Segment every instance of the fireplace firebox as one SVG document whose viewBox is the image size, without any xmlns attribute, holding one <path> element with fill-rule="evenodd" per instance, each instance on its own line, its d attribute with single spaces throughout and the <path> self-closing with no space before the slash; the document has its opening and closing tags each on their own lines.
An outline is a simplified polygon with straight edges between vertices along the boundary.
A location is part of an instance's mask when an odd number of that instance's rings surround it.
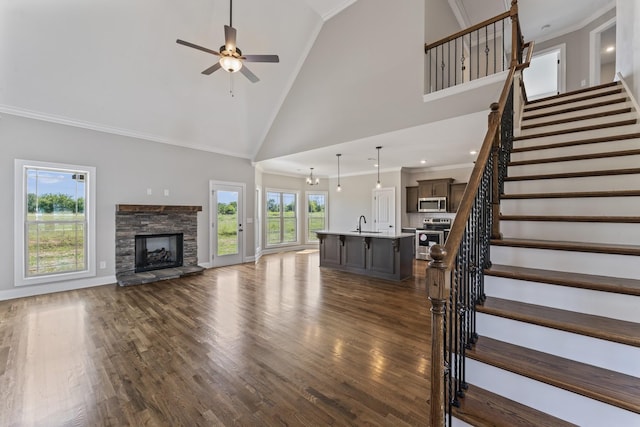
<svg viewBox="0 0 640 427">
<path fill-rule="evenodd" d="M 168 268 L 173 268 L 183 266 L 183 233 L 177 233 L 173 234 L 135 235 L 135 273 Z"/>
</svg>

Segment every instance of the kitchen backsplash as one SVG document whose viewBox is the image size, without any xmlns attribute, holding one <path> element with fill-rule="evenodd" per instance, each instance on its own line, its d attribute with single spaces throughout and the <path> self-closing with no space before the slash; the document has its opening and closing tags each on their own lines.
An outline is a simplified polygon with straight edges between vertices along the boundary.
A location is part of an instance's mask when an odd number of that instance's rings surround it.
<svg viewBox="0 0 640 427">
<path fill-rule="evenodd" d="M 407 214 L 409 220 L 409 224 L 402 224 L 403 227 L 418 228 L 422 228 L 424 219 L 433 217 L 442 218 L 449 218 L 454 219 L 456 215 L 455 213 L 446 213 L 411 213 Z"/>
</svg>

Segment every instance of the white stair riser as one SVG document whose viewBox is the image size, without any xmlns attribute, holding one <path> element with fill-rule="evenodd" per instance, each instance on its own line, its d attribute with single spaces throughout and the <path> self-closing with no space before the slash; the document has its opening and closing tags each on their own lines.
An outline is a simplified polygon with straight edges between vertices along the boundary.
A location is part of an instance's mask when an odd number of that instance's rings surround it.
<svg viewBox="0 0 640 427">
<path fill-rule="evenodd" d="M 609 244 L 620 244 L 635 245 L 640 242 L 640 223 L 596 223 L 576 222 L 572 223 L 562 222 L 530 221 L 500 221 L 500 230 L 505 238 L 533 239 L 555 241 L 564 241 Z"/>
<path fill-rule="evenodd" d="M 560 101 L 573 100 L 586 97 L 588 96 L 590 98 L 586 102 L 594 102 L 594 100 L 599 99 L 598 95 L 619 89 L 622 87 L 610 86 L 612 87 L 601 88 L 566 96 L 559 98 L 552 97 L 548 99 L 542 100 L 529 104 L 528 107 L 533 107 L 537 108 L 541 106 L 552 105 Z M 624 90 L 620 93 L 616 93 L 612 95 L 606 95 L 609 96 L 619 96 L 625 93 Z M 537 109 L 532 111 L 538 111 Z M 557 107 L 551 107 L 554 108 L 559 108 Z"/>
<path fill-rule="evenodd" d="M 541 269 L 617 277 L 635 279 L 640 278 L 640 257 L 636 256 L 603 254 L 582 252 L 551 250 L 497 246 L 491 245 L 491 263 Z"/>
<path fill-rule="evenodd" d="M 451 423 L 451 427 L 475 427 L 465 422 L 454 417 L 453 416 Z"/>
<path fill-rule="evenodd" d="M 536 215 L 570 215 L 613 216 L 617 215 L 622 216 L 632 216 L 637 215 L 640 210 L 640 197 L 596 197 L 574 198 L 522 199 L 502 199 L 500 205 L 500 210 L 503 215 L 521 215 L 525 214 Z"/>
<path fill-rule="evenodd" d="M 537 174 L 546 174 L 576 172 L 595 171 L 601 170 L 618 169 L 636 168 L 640 167 L 640 155 L 612 157 L 567 161 L 514 166 L 509 166 L 507 173 L 509 177 L 530 175 Z M 636 181 L 640 187 L 640 181 Z"/>
<path fill-rule="evenodd" d="M 640 377 L 640 364 L 636 363 L 640 355 L 640 348 L 551 328 L 477 312 L 477 330 L 479 335 L 506 342 L 545 353 L 633 376 Z"/>
<path fill-rule="evenodd" d="M 586 109 L 576 110 L 564 113 L 560 113 L 549 116 L 541 117 L 533 119 L 526 119 L 522 121 L 522 127 L 525 127 L 529 125 L 535 125 L 543 123 L 547 123 L 551 121 L 564 120 L 583 117 L 587 115 L 606 113 L 620 110 L 628 108 L 632 110 L 634 105 L 629 101 L 622 102 L 596 107 Z M 573 123 L 579 123 L 583 121 L 580 120 Z M 533 114 L 533 111 L 531 115 L 536 115 L 540 112 Z M 567 122 L 567 126 L 571 126 L 571 124 Z M 558 110 L 562 110 L 560 107 Z"/>
<path fill-rule="evenodd" d="M 523 136 L 533 135 L 542 133 L 563 131 L 569 129 L 592 126 L 604 125 L 609 123 L 637 119 L 637 113 L 633 111 L 628 113 L 618 114 L 614 116 L 596 118 L 569 123 L 560 123 L 560 124 L 544 126 L 530 129 L 522 129 L 520 135 Z"/>
<path fill-rule="evenodd" d="M 578 141 L 595 138 L 607 137 L 613 135 L 619 135 L 636 133 L 640 132 L 640 124 L 636 123 L 631 125 L 618 126 L 611 128 L 603 128 L 592 130 L 575 132 L 564 134 L 532 138 L 521 140 L 514 140 L 514 147 L 519 148 L 529 147 L 563 142 Z"/>
<path fill-rule="evenodd" d="M 467 382 L 488 390 L 572 423 L 585 427 L 620 426 L 635 426 L 640 425 L 640 415 L 567 391 L 494 367 L 467 358 Z"/>
<path fill-rule="evenodd" d="M 498 277 L 486 275 L 485 280 L 485 294 L 488 296 L 517 301 L 599 316 L 614 318 L 619 320 L 640 323 L 640 296 L 627 295 L 586 289 Z M 637 366 L 637 373 L 640 377 L 640 362 Z M 638 355 L 640 361 L 640 349 L 637 349 Z"/>
<path fill-rule="evenodd" d="M 549 193 L 568 192 L 601 191 L 630 190 L 640 190 L 640 173 L 633 174 L 595 176 L 586 177 L 543 179 L 515 181 L 505 181 L 505 185 L 504 190 L 505 194 Z"/>
<path fill-rule="evenodd" d="M 511 154 L 511 161 L 522 161 L 542 159 L 547 159 L 570 156 L 599 153 L 632 150 L 640 149 L 640 138 L 634 138 L 636 139 L 617 140 L 595 143 L 575 145 L 571 146 L 529 151 L 521 152 L 516 152 Z"/>
</svg>

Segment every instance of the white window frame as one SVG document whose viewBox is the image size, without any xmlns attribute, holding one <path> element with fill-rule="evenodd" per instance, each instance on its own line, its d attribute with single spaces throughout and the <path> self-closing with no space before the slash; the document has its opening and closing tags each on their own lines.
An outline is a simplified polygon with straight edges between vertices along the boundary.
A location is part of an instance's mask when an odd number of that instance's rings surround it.
<svg viewBox="0 0 640 427">
<path fill-rule="evenodd" d="M 33 285 L 72 280 L 96 276 L 96 252 L 95 247 L 96 243 L 96 205 L 95 201 L 96 195 L 96 167 L 16 159 L 14 163 L 14 240 L 15 244 L 14 265 L 14 286 Z M 30 277 L 26 276 L 26 226 L 25 221 L 27 210 L 26 194 L 27 188 L 26 172 L 27 168 L 40 168 L 64 171 L 80 172 L 86 174 L 85 182 L 88 194 L 85 201 L 85 217 L 87 222 L 86 237 L 86 267 L 83 271 L 55 273 Z"/>
<path fill-rule="evenodd" d="M 328 218 L 328 191 L 305 191 L 305 216 L 304 220 L 305 226 L 305 244 L 314 244 L 319 242 L 319 239 L 313 240 L 309 240 L 309 214 L 308 210 L 309 196 L 316 195 L 320 195 L 324 196 L 325 210 L 325 229 L 329 229 Z"/>
<path fill-rule="evenodd" d="M 292 190 L 271 188 L 266 188 L 264 192 L 264 228 L 265 232 L 264 247 L 267 248 L 276 248 L 278 247 L 295 245 L 299 244 L 301 240 L 301 234 L 300 201 L 300 192 L 296 190 Z M 268 224 L 268 213 L 267 200 L 269 192 L 284 194 L 282 193 L 290 194 L 294 194 L 296 198 L 296 205 L 295 209 L 296 219 L 296 240 L 291 242 L 269 243 L 268 235 L 269 231 Z M 283 218 L 284 211 L 281 212 Z M 281 227 L 284 225 L 281 221 Z M 281 234 L 282 236 L 282 229 Z"/>
</svg>

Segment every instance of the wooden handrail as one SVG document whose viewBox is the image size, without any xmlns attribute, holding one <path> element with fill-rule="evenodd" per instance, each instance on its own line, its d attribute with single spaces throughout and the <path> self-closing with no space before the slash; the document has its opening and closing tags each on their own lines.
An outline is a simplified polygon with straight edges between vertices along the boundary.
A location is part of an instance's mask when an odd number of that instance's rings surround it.
<svg viewBox="0 0 640 427">
<path fill-rule="evenodd" d="M 466 29 L 460 31 L 452 35 L 448 36 L 433 43 L 429 44 L 425 44 L 425 54 L 429 50 L 440 45 L 456 39 L 469 33 L 473 32 L 491 24 L 498 22 L 510 16 L 511 16 L 512 11 L 510 10 L 499 15 L 481 22 Z"/>
<path fill-rule="evenodd" d="M 491 225 L 491 230 L 474 230 L 475 237 L 484 232 L 482 245 L 487 245 L 489 237 L 500 238 L 499 215 L 500 192 L 505 156 L 511 148 L 511 137 L 505 135 L 507 139 L 502 141 L 503 132 L 512 133 L 512 117 L 502 117 L 507 105 L 514 110 L 512 92 L 517 72 L 530 65 L 534 42 L 524 43 L 519 26 L 517 0 L 512 0 L 510 12 L 506 15 L 513 20 L 511 61 L 508 73 L 498 101 L 491 104 L 487 131 L 446 242 L 444 246 L 434 245 L 430 250 L 431 261 L 426 272 L 426 286 L 431 306 L 432 320 L 431 377 L 430 421 L 432 426 L 442 426 L 446 424 L 445 415 L 464 390 L 464 367 L 462 377 L 456 377 L 460 372 L 451 365 L 451 350 L 444 331 L 445 325 L 457 329 L 447 332 L 449 337 L 464 337 L 470 341 L 456 343 L 463 347 L 461 358 L 464 365 L 464 347 L 473 341 L 474 330 L 464 330 L 465 322 L 461 320 L 466 314 L 467 299 L 459 305 L 460 292 L 468 296 L 470 289 L 460 291 L 460 274 L 478 274 L 489 260 L 487 253 L 472 259 L 476 264 L 466 263 L 469 254 L 462 253 L 458 258 L 460 247 L 464 244 L 470 244 L 467 229 L 472 215 L 478 215 L 478 209 L 482 209 L 491 216 L 485 226 Z M 483 300 L 484 294 L 481 288 L 475 290 L 474 305 Z M 462 316 L 458 327 L 452 316 Z M 525 48 L 529 48 L 524 62 L 522 56 Z M 445 40 L 450 40 L 460 36 L 458 32 Z M 483 202 L 483 208 L 478 208 L 479 200 Z M 484 246 L 478 250 L 485 251 L 489 248 Z M 455 386 L 450 382 L 455 378 L 457 382 Z M 504 19 L 504 14 L 493 19 Z M 464 32 L 475 31 L 474 27 Z M 474 307 L 470 312 L 475 316 Z M 486 170 L 492 164 L 492 169 Z"/>
</svg>

